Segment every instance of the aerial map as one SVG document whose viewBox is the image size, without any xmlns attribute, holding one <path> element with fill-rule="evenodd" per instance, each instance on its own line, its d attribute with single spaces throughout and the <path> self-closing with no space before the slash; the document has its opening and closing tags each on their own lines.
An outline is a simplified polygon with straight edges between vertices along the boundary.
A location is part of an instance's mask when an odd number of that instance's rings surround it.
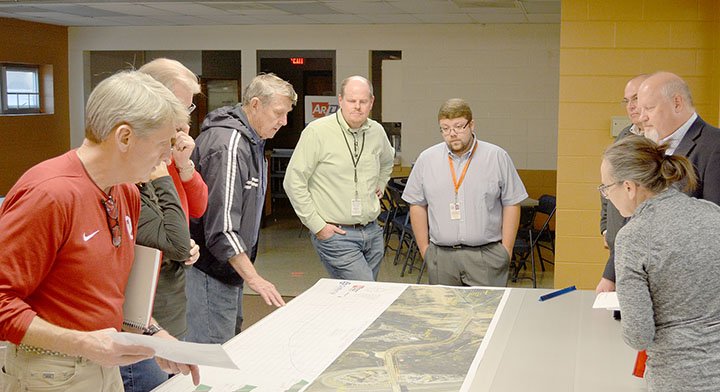
<svg viewBox="0 0 720 392">
<path fill-rule="evenodd" d="M 177 376 L 157 388 L 155 392 L 224 392 L 411 391 L 464 392 L 468 390 L 502 312 L 509 290 L 501 288 L 449 287 L 392 283 L 320 279 L 317 284 L 222 346 L 238 369 L 201 366 L 202 384 L 194 387 L 189 376 Z"/>
<path fill-rule="evenodd" d="M 458 289 L 436 286 L 410 286 L 309 386 L 304 391 L 311 392 L 334 391 L 436 391 L 440 392 L 459 391 L 464 381 L 504 294 L 504 290 L 470 289 Z"/>
</svg>

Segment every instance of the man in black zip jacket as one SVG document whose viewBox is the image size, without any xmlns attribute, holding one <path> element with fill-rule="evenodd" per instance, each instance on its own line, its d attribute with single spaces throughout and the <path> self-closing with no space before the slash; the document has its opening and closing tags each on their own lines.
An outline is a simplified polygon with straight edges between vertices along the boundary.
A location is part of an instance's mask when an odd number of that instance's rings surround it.
<svg viewBox="0 0 720 392">
<path fill-rule="evenodd" d="M 200 259 L 187 272 L 186 281 L 188 329 L 187 341 L 205 343 L 224 343 L 240 331 L 242 320 L 242 288 L 244 282 L 262 297 L 268 305 L 283 306 L 284 302 L 274 285 L 260 276 L 252 264 L 256 254 L 263 205 L 267 187 L 267 167 L 264 155 L 265 140 L 273 137 L 281 127 L 287 124 L 287 115 L 296 103 L 297 95 L 289 83 L 272 74 L 261 74 L 254 78 L 244 92 L 241 104 L 218 109 L 208 114 L 204 121 L 191 158 L 208 187 L 208 209 L 201 218 L 191 220 L 191 236 L 200 247 Z"/>
</svg>

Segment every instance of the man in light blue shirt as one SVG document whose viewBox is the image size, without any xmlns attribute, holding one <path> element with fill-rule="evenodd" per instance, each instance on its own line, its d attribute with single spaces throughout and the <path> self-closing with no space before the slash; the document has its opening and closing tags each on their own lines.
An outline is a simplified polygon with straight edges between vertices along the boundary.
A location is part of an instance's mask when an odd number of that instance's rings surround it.
<svg viewBox="0 0 720 392">
<path fill-rule="evenodd" d="M 520 202 L 529 196 L 508 154 L 499 147 L 476 139 L 470 106 L 463 99 L 450 99 L 441 106 L 438 117 L 440 128 L 444 141 L 423 151 L 418 158 L 408 180 L 403 199 L 410 204 L 410 214 L 413 231 L 420 251 L 427 264 L 430 284 L 481 286 L 506 286 L 509 272 L 509 263 L 519 223 L 520 211 Z"/>
</svg>

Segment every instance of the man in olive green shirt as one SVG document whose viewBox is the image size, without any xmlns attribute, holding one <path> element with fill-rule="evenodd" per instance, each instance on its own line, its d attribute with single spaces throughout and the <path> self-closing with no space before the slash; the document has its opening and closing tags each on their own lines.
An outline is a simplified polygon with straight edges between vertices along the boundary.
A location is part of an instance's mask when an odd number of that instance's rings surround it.
<svg viewBox="0 0 720 392">
<path fill-rule="evenodd" d="M 312 242 L 320 258 L 331 277 L 337 279 L 364 280 L 376 280 L 384 248 L 382 228 L 375 222 L 380 212 L 380 199 L 392 171 L 394 152 L 381 125 L 368 117 L 374 101 L 372 86 L 368 80 L 359 76 L 353 76 L 343 80 L 338 98 L 340 110 L 334 114 L 312 121 L 302 133 L 286 171 L 283 185 L 297 215 L 312 234 Z"/>
</svg>

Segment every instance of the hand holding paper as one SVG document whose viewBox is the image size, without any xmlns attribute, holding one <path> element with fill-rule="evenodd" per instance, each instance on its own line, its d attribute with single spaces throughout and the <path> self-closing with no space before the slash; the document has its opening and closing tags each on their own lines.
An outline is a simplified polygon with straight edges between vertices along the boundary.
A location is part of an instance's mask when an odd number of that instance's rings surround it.
<svg viewBox="0 0 720 392">
<path fill-rule="evenodd" d="M 220 344 L 203 344 L 164 339 L 156 337 L 130 333 L 117 332 L 109 335 L 117 342 L 124 344 L 140 345 L 151 348 L 155 350 L 155 356 L 176 362 L 181 363 L 210 366 L 232 369 L 238 369 L 237 365 L 232 361 Z"/>
</svg>

